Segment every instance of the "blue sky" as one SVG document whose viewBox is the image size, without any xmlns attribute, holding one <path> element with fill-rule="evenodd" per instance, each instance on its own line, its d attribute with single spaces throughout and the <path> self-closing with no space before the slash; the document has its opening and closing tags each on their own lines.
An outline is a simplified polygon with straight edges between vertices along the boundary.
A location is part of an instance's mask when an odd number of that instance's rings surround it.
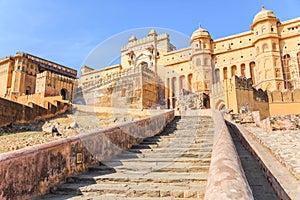
<svg viewBox="0 0 300 200">
<path fill-rule="evenodd" d="M 249 30 L 252 20 L 256 13 L 260 11 L 263 4 L 266 9 L 273 10 L 277 17 L 282 21 L 294 18 L 299 17 L 300 0 L 259 0 L 245 1 L 237 0 L 215 1 L 187 0 L 183 1 L 159 0 L 88 0 L 84 1 L 72 0 L 0 0 L 0 57 L 4 57 L 10 55 L 14 55 L 17 51 L 27 52 L 78 70 L 92 50 L 98 45 L 112 36 L 128 30 L 146 27 L 158 27 L 175 30 L 189 36 L 200 25 L 209 31 L 213 39 L 215 39 Z M 121 46 L 126 44 L 126 39 Z"/>
</svg>

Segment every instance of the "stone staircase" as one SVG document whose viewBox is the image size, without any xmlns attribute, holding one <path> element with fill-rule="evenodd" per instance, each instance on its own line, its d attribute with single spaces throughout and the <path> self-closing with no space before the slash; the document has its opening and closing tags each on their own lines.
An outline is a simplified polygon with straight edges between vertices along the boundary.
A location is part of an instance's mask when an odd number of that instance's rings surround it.
<svg viewBox="0 0 300 200">
<path fill-rule="evenodd" d="M 182 117 L 176 117 L 165 129 L 161 134 L 145 139 L 141 144 L 134 146 L 130 149 L 122 152 L 111 159 L 101 161 L 98 166 L 90 167 L 88 173 L 72 176 L 67 178 L 66 183 L 51 188 L 51 193 L 35 199 L 79 199 L 164 199 L 204 199 L 213 142 L 214 127 L 212 118 L 195 116 L 191 117 Z"/>
</svg>

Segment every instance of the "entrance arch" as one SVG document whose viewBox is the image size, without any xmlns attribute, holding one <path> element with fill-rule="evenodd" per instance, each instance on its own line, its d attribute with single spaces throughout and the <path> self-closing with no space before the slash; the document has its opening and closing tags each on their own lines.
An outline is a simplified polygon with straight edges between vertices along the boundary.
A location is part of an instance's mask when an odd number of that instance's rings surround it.
<svg viewBox="0 0 300 200">
<path fill-rule="evenodd" d="M 60 95 L 61 95 L 63 100 L 67 100 L 68 98 L 67 94 L 68 94 L 66 89 L 61 89 Z"/>
<path fill-rule="evenodd" d="M 218 100 L 216 104 L 215 105 L 215 109 L 219 110 L 223 110 L 226 109 L 226 106 L 224 101 L 222 100 Z"/>
</svg>

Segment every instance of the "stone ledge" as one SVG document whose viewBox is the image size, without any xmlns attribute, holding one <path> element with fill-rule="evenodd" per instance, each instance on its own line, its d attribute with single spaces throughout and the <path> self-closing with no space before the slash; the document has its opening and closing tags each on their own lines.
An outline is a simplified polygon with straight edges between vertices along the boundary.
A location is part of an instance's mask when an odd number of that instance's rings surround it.
<svg viewBox="0 0 300 200">
<path fill-rule="evenodd" d="M 254 199 L 249 185 L 247 181 L 242 167 L 233 142 L 224 120 L 219 111 L 213 111 L 212 115 L 214 120 L 215 126 L 215 131 L 214 142 L 210 167 L 209 172 L 208 181 L 206 189 L 205 198 L 206 200 L 225 199 L 245 199 L 250 200 Z"/>
<path fill-rule="evenodd" d="M 281 164 L 272 154 L 269 149 L 268 149 L 253 138 L 252 133 L 246 130 L 243 126 L 236 124 L 232 122 L 227 122 L 228 125 L 231 126 L 235 133 L 241 140 L 244 146 L 255 156 L 259 163 L 262 168 L 265 175 L 268 179 L 280 199 L 297 199 L 300 195 L 300 181 L 295 178 L 288 170 L 288 169 Z"/>
</svg>

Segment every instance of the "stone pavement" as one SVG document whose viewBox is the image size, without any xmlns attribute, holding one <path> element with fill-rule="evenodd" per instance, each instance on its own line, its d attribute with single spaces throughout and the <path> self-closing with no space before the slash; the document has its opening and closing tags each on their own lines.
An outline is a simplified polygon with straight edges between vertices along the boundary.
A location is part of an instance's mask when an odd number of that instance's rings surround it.
<svg viewBox="0 0 300 200">
<path fill-rule="evenodd" d="M 166 128 L 161 134 L 145 139 L 141 144 L 134 146 L 109 160 L 101 161 L 99 165 L 90 168 L 88 173 L 74 176 L 68 177 L 65 184 L 57 186 L 51 188 L 51 194 L 45 195 L 35 199 L 70 199 L 74 200 L 79 199 L 204 199 L 210 163 L 214 132 L 214 124 L 211 117 L 176 117 Z"/>
</svg>

